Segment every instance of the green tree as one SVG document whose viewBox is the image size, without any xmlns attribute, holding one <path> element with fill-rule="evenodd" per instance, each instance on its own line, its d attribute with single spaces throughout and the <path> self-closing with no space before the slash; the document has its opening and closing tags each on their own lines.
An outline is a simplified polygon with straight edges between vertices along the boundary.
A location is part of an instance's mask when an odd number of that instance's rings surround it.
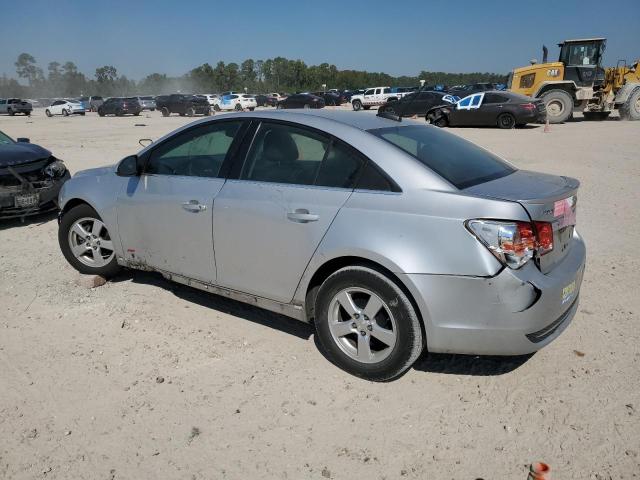
<svg viewBox="0 0 640 480">
<path fill-rule="evenodd" d="M 38 69 L 35 58 L 31 55 L 27 53 L 21 53 L 18 57 L 15 63 L 17 76 L 23 78 L 27 80 L 31 87 L 37 79 L 38 75 Z"/>
</svg>

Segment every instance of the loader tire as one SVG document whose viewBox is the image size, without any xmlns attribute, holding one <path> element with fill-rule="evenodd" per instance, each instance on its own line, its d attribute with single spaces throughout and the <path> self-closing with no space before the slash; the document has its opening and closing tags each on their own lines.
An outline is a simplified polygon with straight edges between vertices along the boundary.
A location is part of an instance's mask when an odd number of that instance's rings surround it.
<svg viewBox="0 0 640 480">
<path fill-rule="evenodd" d="M 624 104 L 620 106 L 619 111 L 620 117 L 625 120 L 640 120 L 640 86 L 632 91 Z"/>
<path fill-rule="evenodd" d="M 573 108 L 573 99 L 570 94 L 563 90 L 555 89 L 544 93 L 541 97 L 545 104 L 549 123 L 553 124 L 566 122 L 571 117 Z"/>
</svg>

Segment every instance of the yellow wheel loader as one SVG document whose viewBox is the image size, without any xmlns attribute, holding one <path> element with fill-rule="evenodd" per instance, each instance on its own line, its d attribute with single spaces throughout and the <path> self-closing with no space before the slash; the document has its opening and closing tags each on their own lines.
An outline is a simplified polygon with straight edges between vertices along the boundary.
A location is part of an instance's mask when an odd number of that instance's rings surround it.
<svg viewBox="0 0 640 480">
<path fill-rule="evenodd" d="M 603 68 L 601 64 L 606 43 L 606 38 L 567 40 L 559 44 L 560 54 L 558 62 L 547 62 L 547 49 L 543 46 L 543 64 L 532 60 L 530 66 L 514 69 L 509 76 L 508 89 L 514 92 L 541 99 L 545 102 L 549 123 L 561 123 L 571 118 L 574 111 L 581 111 L 587 120 L 602 120 L 607 118 L 614 109 L 618 109 L 621 118 L 629 120 L 640 120 L 640 59 L 629 65 L 625 60 L 618 60 L 616 67 Z"/>
</svg>

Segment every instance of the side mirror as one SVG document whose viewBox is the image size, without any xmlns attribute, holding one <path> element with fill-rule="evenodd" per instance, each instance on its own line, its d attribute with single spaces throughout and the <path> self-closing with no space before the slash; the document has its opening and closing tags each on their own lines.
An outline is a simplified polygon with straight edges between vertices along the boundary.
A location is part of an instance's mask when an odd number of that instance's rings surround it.
<svg viewBox="0 0 640 480">
<path fill-rule="evenodd" d="M 20 137 L 15 140 L 19 143 L 30 143 L 30 138 Z"/>
<path fill-rule="evenodd" d="M 130 177 L 139 175 L 138 160 L 138 155 L 132 155 L 123 159 L 119 164 L 117 168 L 117 175 L 124 177 Z"/>
</svg>

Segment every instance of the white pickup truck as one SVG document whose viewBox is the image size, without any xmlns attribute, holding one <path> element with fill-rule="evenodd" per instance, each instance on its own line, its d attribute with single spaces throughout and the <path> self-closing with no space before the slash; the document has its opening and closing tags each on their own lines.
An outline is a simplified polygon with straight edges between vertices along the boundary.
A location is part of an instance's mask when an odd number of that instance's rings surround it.
<svg viewBox="0 0 640 480">
<path fill-rule="evenodd" d="M 390 100 L 397 100 L 410 93 L 412 93 L 412 89 L 404 88 L 378 87 L 367 88 L 363 94 L 359 94 L 351 96 L 351 102 L 353 110 L 357 111 L 363 109 L 367 110 L 372 106 L 377 107 L 384 104 Z"/>
</svg>

